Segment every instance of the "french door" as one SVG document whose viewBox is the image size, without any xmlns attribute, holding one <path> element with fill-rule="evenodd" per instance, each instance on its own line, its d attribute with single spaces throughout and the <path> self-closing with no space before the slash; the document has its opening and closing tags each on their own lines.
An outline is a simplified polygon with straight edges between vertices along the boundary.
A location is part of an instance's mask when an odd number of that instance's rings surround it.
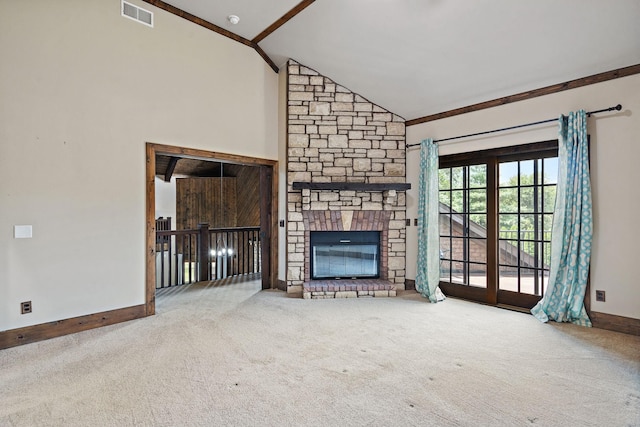
<svg viewBox="0 0 640 427">
<path fill-rule="evenodd" d="M 440 286 L 446 294 L 489 303 L 532 308 L 545 293 L 549 275 L 551 228 L 557 178 L 557 140 L 521 146 L 441 157 L 439 175 L 440 247 L 441 269 Z"/>
</svg>

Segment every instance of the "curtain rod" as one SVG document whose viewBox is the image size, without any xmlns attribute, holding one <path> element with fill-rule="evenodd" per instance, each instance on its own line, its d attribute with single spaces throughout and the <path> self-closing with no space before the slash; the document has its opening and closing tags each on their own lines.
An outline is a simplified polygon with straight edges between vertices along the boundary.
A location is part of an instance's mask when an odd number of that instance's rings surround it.
<svg viewBox="0 0 640 427">
<path fill-rule="evenodd" d="M 503 128 L 480 132 L 464 135 L 446 138 L 432 141 L 435 143 L 470 137 L 493 133 L 515 129 L 525 127 L 556 121 L 559 119 L 554 118 L 553 119 L 549 119 L 535 122 L 512 126 Z M 616 110 L 619 111 L 622 109 L 622 105 L 618 103 L 618 105 L 611 107 L 603 109 L 587 112 L 587 116 L 591 116 L 593 114 L 612 111 Z M 415 144 L 407 144 L 405 148 L 408 148 L 421 145 L 417 143 Z"/>
</svg>

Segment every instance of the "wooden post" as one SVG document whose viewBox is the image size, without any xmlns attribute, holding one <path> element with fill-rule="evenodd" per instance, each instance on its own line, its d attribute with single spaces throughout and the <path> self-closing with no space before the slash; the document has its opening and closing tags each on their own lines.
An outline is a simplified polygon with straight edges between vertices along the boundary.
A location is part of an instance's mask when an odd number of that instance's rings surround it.
<svg viewBox="0 0 640 427">
<path fill-rule="evenodd" d="M 272 220 L 271 216 L 272 182 L 272 168 L 263 165 L 260 169 L 260 237 L 262 280 L 262 289 L 268 289 L 273 288 L 271 280 L 271 262 L 270 258 L 271 250 L 271 232 Z"/>
<path fill-rule="evenodd" d="M 199 251 L 198 258 L 199 272 L 198 281 L 210 281 L 210 272 L 211 262 L 210 251 L 211 251 L 209 239 L 209 223 L 198 223 L 199 237 Z"/>
</svg>

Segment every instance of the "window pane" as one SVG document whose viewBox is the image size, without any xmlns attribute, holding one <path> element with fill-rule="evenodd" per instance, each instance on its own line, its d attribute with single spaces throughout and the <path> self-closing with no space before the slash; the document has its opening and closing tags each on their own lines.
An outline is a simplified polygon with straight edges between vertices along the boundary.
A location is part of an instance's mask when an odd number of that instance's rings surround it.
<svg viewBox="0 0 640 427">
<path fill-rule="evenodd" d="M 554 211 L 556 192 L 556 186 L 544 186 L 543 188 L 544 208 L 544 212 L 552 212 Z"/>
<path fill-rule="evenodd" d="M 464 181 L 463 180 L 463 167 L 459 167 L 455 168 L 451 168 L 451 188 L 455 189 L 459 189 L 463 188 Z"/>
<path fill-rule="evenodd" d="M 469 259 L 472 263 L 473 262 L 486 264 L 486 239 L 469 239 L 470 250 Z"/>
<path fill-rule="evenodd" d="M 450 282 L 451 280 L 450 273 L 451 275 L 451 262 L 449 261 L 441 261 L 440 266 L 440 280 L 446 282 Z"/>
<path fill-rule="evenodd" d="M 534 197 L 534 187 L 525 187 L 520 189 L 520 212 L 535 212 Z"/>
<path fill-rule="evenodd" d="M 439 202 L 445 205 L 449 208 L 450 208 L 451 202 L 451 193 L 448 191 L 440 191 L 439 194 Z"/>
<path fill-rule="evenodd" d="M 469 264 L 469 285 L 473 286 L 478 287 L 486 288 L 486 265 L 480 264 L 475 264 L 471 263 L 473 264 Z"/>
<path fill-rule="evenodd" d="M 464 281 L 463 273 L 464 271 L 462 262 L 452 262 L 451 265 L 451 283 L 465 284 Z"/>
<path fill-rule="evenodd" d="M 542 259 L 542 267 L 546 269 L 550 269 L 551 259 L 551 244 L 549 243 L 544 243 L 543 246 L 543 254 L 541 255 Z"/>
<path fill-rule="evenodd" d="M 486 212 L 487 208 L 486 201 L 486 190 L 482 189 L 483 190 L 469 190 L 469 212 L 480 212 L 478 213 Z"/>
<path fill-rule="evenodd" d="M 543 232 L 544 240 L 551 240 L 551 235 L 553 218 L 553 214 L 544 214 L 543 217 Z"/>
<path fill-rule="evenodd" d="M 499 214 L 499 237 L 505 239 L 517 239 L 518 214 Z"/>
<path fill-rule="evenodd" d="M 474 165 L 469 167 L 469 188 L 482 188 L 486 187 L 486 165 Z"/>
<path fill-rule="evenodd" d="M 452 201 L 451 206 L 454 212 L 462 213 L 463 211 L 463 195 L 464 191 L 462 190 L 454 190 L 452 191 L 451 192 L 451 197 Z"/>
<path fill-rule="evenodd" d="M 507 267 L 501 266 L 499 270 L 499 280 L 498 287 L 500 290 L 504 290 L 516 292 L 518 291 L 518 283 L 517 268 L 511 267 Z"/>
<path fill-rule="evenodd" d="M 548 158 L 544 159 L 544 175 L 543 180 L 545 184 L 557 184 L 558 164 L 558 157 Z"/>
<path fill-rule="evenodd" d="M 499 211 L 505 213 L 514 212 L 518 211 L 518 188 L 507 188 L 505 189 L 499 189 Z"/>
<path fill-rule="evenodd" d="M 534 164 L 534 160 L 529 160 L 525 161 L 520 161 L 520 185 L 532 185 L 533 183 Z"/>
<path fill-rule="evenodd" d="M 468 216 L 472 222 L 470 225 L 470 233 L 471 237 L 486 237 L 486 227 L 487 221 L 486 223 L 487 214 L 472 214 Z"/>
<path fill-rule="evenodd" d="M 540 281 L 538 277 L 536 277 L 536 270 L 524 268 L 520 270 L 520 292 L 533 295 L 539 295 L 540 291 Z"/>
<path fill-rule="evenodd" d="M 451 241 L 451 247 L 450 258 L 457 261 L 464 261 L 463 240 L 463 238 L 457 238 L 453 237 Z"/>
<path fill-rule="evenodd" d="M 521 214 L 520 217 L 520 239 L 532 240 L 535 238 L 534 229 L 534 224 L 535 216 L 531 214 Z"/>
<path fill-rule="evenodd" d="M 519 252 L 520 259 L 519 266 L 524 267 L 536 267 L 535 256 L 535 243 L 528 241 L 521 241 L 519 246 L 520 248 L 520 254 Z"/>
<path fill-rule="evenodd" d="M 537 252 L 534 254 L 538 257 L 535 261 L 535 268 L 543 268 L 544 264 L 543 257 L 543 243 L 539 242 L 535 242 L 535 247 Z"/>
<path fill-rule="evenodd" d="M 440 228 L 440 235 L 443 236 L 447 236 L 451 235 L 450 219 L 450 215 L 448 214 L 440 214 L 440 222 L 439 220 Z"/>
<path fill-rule="evenodd" d="M 517 185 L 517 175 L 518 171 L 517 168 L 518 162 L 509 162 L 505 163 L 499 163 L 499 186 L 513 186 Z"/>
<path fill-rule="evenodd" d="M 499 263 L 504 265 L 515 266 L 518 264 L 518 254 L 519 250 L 518 246 L 518 242 L 514 240 L 501 240 L 499 243 Z"/>
<path fill-rule="evenodd" d="M 439 169 L 439 188 L 442 190 L 451 188 L 450 177 L 450 168 Z"/>
<path fill-rule="evenodd" d="M 451 244 L 449 239 L 441 238 L 440 241 L 440 258 L 443 259 L 450 259 L 451 251 Z"/>
</svg>

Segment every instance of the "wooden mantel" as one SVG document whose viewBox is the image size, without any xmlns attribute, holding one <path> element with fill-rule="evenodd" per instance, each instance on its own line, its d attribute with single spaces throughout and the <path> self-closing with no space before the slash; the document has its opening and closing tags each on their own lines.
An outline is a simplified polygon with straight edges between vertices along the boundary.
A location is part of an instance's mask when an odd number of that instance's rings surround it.
<svg viewBox="0 0 640 427">
<path fill-rule="evenodd" d="M 349 182 L 299 182 L 297 181 L 292 183 L 293 190 L 301 190 L 303 189 L 318 190 L 359 191 L 387 191 L 392 190 L 401 191 L 405 191 L 411 188 L 411 183 L 371 183 Z"/>
</svg>

